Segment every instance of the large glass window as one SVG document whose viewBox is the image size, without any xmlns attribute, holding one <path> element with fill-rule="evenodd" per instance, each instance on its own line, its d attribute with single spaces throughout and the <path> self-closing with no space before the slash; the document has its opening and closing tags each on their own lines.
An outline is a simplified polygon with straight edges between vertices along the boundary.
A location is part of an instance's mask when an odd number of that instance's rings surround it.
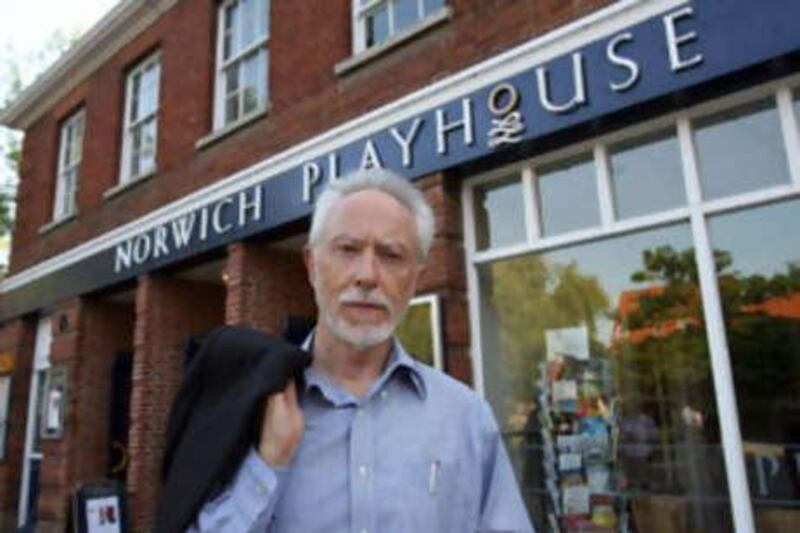
<svg viewBox="0 0 800 533">
<path fill-rule="evenodd" d="M 495 247 L 499 247 L 524 242 L 526 237 L 522 184 L 518 173 L 474 189 L 474 210 L 476 222 L 476 232 L 477 246 L 479 250 Z"/>
<path fill-rule="evenodd" d="M 624 219 L 644 215 L 682 206 L 686 204 L 686 200 L 680 153 L 674 130 L 616 144 L 610 148 L 611 177 L 617 218 Z"/>
<path fill-rule="evenodd" d="M 76 209 L 76 195 L 78 183 L 79 168 L 82 157 L 82 150 L 85 120 L 85 112 L 81 110 L 72 115 L 62 124 L 60 138 L 59 154 L 53 210 L 53 220 L 57 221 L 66 218 L 75 213 Z"/>
<path fill-rule="evenodd" d="M 382 43 L 394 35 L 402 32 L 429 16 L 444 8 L 444 0 L 353 0 L 356 26 L 356 34 L 355 51 L 359 52 Z"/>
<path fill-rule="evenodd" d="M 130 181 L 154 172 L 156 167 L 157 137 L 157 116 L 159 103 L 160 64 L 158 56 L 154 55 L 135 67 L 127 77 L 125 115 L 120 183 Z"/>
<path fill-rule="evenodd" d="M 731 528 L 725 500 L 727 489 L 691 235 L 687 224 L 680 225 L 479 266 L 485 391 L 504 431 L 533 517 L 539 530 L 584 531 L 651 531 L 654 524 L 668 519 L 676 531 L 724 531 Z"/>
<path fill-rule="evenodd" d="M 426 295 L 412 299 L 406 312 L 395 333 L 411 356 L 431 366 L 442 368 L 441 341 L 441 330 L 438 295 Z"/>
<path fill-rule="evenodd" d="M 479 178 L 471 185 L 475 226 L 467 229 L 472 273 L 470 291 L 477 327 L 476 365 L 485 395 L 495 410 L 538 532 L 732 531 L 734 513 L 747 529 L 745 485 L 749 486 L 757 531 L 800 531 L 800 230 L 800 199 L 790 180 L 787 154 L 800 148 L 786 145 L 774 95 L 742 105 L 738 95 L 727 108 L 716 101 L 663 129 L 663 118 L 649 132 L 599 141 L 553 163 L 527 163 L 535 179 L 532 191 L 523 191 L 520 180 Z M 744 458 L 734 455 L 734 443 L 740 428 Z M 701 190 L 700 202 L 687 203 L 686 191 Z M 799 106 L 800 94 L 793 89 L 794 107 Z M 510 230 L 527 221 L 533 228 Z M 699 172 L 683 173 L 694 162 Z M 770 190 L 771 196 L 743 193 Z M 737 195 L 736 202 L 713 202 Z"/>
<path fill-rule="evenodd" d="M 704 199 L 710 200 L 789 182 L 786 152 L 784 148 L 777 109 L 771 99 L 728 110 L 695 121 L 695 136 L 701 185 Z"/>
<path fill-rule="evenodd" d="M 538 187 L 540 198 L 540 210 L 543 235 L 550 236 L 599 225 L 600 221 L 599 204 L 594 160 L 589 155 L 548 165 L 537 169 Z"/>
<path fill-rule="evenodd" d="M 786 228 L 800 228 L 800 199 L 714 217 L 710 222 L 711 237 L 718 260 L 718 276 L 740 416 L 740 423 L 752 498 L 760 531 L 800 531 L 800 233 Z"/>
<path fill-rule="evenodd" d="M 217 86 L 215 122 L 217 127 L 223 127 L 237 122 L 266 108 L 268 97 L 268 45 L 270 13 L 270 0 L 227 0 L 220 5 L 218 51 Z"/>
</svg>

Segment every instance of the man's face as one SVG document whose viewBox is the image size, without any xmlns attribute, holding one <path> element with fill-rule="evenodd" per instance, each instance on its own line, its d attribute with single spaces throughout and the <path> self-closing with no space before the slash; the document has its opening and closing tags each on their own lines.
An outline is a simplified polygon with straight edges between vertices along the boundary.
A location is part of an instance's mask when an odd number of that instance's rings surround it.
<svg viewBox="0 0 800 533">
<path fill-rule="evenodd" d="M 310 281 L 314 289 L 320 316 L 320 327 L 327 327 L 335 336 L 359 349 L 363 349 L 379 344 L 391 336 L 415 291 L 416 283 L 421 267 L 417 260 L 418 242 L 415 220 L 408 209 L 388 194 L 374 190 L 366 190 L 346 196 L 331 208 L 319 243 L 305 252 Z"/>
</svg>

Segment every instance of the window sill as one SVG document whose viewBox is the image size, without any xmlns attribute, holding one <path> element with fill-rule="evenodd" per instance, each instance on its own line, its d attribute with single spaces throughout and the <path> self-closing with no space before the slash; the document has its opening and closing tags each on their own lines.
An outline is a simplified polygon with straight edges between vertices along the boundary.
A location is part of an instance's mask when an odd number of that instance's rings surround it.
<svg viewBox="0 0 800 533">
<path fill-rule="evenodd" d="M 43 225 L 38 229 L 38 233 L 41 235 L 48 233 L 57 228 L 77 218 L 77 211 L 73 211 L 73 212 L 69 214 L 53 220 Z"/>
<path fill-rule="evenodd" d="M 155 169 L 129 180 L 122 182 L 107 190 L 103 194 L 104 201 L 116 196 L 138 185 L 143 182 L 148 180 L 156 174 L 156 169 Z"/>
<path fill-rule="evenodd" d="M 396 34 L 380 44 L 366 49 L 336 64 L 334 68 L 334 73 L 338 76 L 344 75 L 385 54 L 406 42 L 431 29 L 445 22 L 449 21 L 452 17 L 452 8 L 449 6 L 445 6 L 414 25 Z"/>
<path fill-rule="evenodd" d="M 198 140 L 195 145 L 196 150 L 202 150 L 226 137 L 258 120 L 267 115 L 270 109 L 270 105 L 268 104 L 262 108 L 256 110 L 234 122 L 212 132 Z"/>
</svg>

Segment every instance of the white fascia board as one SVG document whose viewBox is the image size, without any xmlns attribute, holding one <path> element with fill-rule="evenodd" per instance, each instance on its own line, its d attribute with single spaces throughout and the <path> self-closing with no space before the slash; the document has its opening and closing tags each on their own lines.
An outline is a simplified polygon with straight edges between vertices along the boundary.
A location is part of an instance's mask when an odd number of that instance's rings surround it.
<svg viewBox="0 0 800 533">
<path fill-rule="evenodd" d="M 7 278 L 0 284 L 0 293 L 10 291 L 72 264 L 191 211 L 271 178 L 365 136 L 382 130 L 396 123 L 430 109 L 576 49 L 680 5 L 685 4 L 687 0 L 621 0 L 534 39 L 360 116 L 196 191 L 62 253 L 39 263 Z"/>
<path fill-rule="evenodd" d="M 0 124 L 13 128 L 24 130 L 31 126 L 35 121 L 129 42 L 137 35 L 151 25 L 165 12 L 175 4 L 178 0 L 122 0 L 87 32 L 50 67 L 20 94 L 16 100 L 0 111 Z"/>
</svg>

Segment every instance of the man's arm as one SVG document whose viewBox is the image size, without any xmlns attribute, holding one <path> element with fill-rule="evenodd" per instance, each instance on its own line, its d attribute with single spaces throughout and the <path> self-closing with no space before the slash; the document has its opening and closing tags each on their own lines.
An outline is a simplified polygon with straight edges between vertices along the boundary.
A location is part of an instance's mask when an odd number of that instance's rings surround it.
<svg viewBox="0 0 800 533">
<path fill-rule="evenodd" d="M 265 532 L 274 514 L 280 487 L 286 472 L 286 468 L 272 468 L 263 461 L 255 450 L 251 449 L 239 468 L 229 487 L 217 497 L 205 503 L 193 525 L 188 529 L 186 533 L 217 532 L 222 531 Z"/>
<path fill-rule="evenodd" d="M 486 402 L 482 400 L 482 428 L 484 432 L 482 501 L 478 532 L 483 533 L 511 533 L 530 533 L 534 531 L 498 427 L 490 407 Z"/>
<path fill-rule="evenodd" d="M 257 449 L 251 449 L 239 468 L 230 486 L 218 497 L 205 503 L 188 533 L 219 531 L 265 532 L 274 514 L 281 487 L 289 465 L 301 440 L 304 428 L 304 421 L 297 397 L 296 385 L 292 379 L 283 391 L 268 396 L 264 403 L 264 415 Z"/>
</svg>

